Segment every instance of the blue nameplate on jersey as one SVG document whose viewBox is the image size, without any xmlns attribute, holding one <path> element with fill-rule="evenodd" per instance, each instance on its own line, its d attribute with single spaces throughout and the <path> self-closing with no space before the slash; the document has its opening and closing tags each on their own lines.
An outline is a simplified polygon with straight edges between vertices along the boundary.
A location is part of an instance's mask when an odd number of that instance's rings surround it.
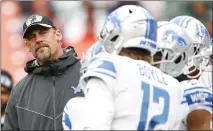
<svg viewBox="0 0 213 131">
<path fill-rule="evenodd" d="M 209 107 L 213 108 L 212 107 L 212 96 L 211 92 L 202 90 L 198 90 L 191 92 L 186 94 L 186 92 L 184 96 L 186 99 L 186 101 L 183 101 L 182 104 L 185 103 L 189 104 L 188 105 L 198 104 Z M 198 88 L 198 86 L 197 89 L 201 89 L 203 88 Z M 196 89 L 196 88 L 192 88 L 192 89 Z M 188 91 L 190 90 L 187 90 L 184 92 Z"/>
</svg>

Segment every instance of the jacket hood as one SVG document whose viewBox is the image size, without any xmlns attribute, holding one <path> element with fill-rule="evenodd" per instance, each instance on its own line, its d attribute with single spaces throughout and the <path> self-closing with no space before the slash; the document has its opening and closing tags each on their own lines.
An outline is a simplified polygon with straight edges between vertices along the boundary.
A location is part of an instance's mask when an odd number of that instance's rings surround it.
<svg viewBox="0 0 213 131">
<path fill-rule="evenodd" d="M 48 75 L 53 76 L 63 74 L 66 69 L 71 66 L 79 60 L 77 57 L 77 55 L 73 47 L 70 46 L 64 49 L 63 48 L 64 54 L 57 60 L 51 61 L 47 64 L 43 65 L 38 65 L 36 59 L 30 61 L 26 63 L 26 65 L 24 69 L 28 74 L 38 74 L 47 76 Z"/>
</svg>

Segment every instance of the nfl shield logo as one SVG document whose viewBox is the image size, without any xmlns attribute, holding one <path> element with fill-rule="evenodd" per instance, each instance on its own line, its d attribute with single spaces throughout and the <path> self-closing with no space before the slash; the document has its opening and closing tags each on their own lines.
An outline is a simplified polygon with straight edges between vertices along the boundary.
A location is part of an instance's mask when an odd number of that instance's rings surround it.
<svg viewBox="0 0 213 131">
<path fill-rule="evenodd" d="M 33 15 L 29 18 L 28 19 L 26 22 L 27 27 L 28 26 L 33 23 L 37 22 L 41 22 L 42 20 L 42 16 L 38 15 Z"/>
</svg>

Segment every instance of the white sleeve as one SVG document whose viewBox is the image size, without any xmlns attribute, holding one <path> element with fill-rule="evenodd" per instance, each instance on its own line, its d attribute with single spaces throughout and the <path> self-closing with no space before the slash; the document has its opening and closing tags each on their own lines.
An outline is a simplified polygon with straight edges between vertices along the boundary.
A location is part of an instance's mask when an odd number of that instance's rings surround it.
<svg viewBox="0 0 213 131">
<path fill-rule="evenodd" d="M 186 119 L 187 117 L 192 111 L 197 110 L 205 110 L 211 113 L 212 115 L 212 93 L 210 89 L 205 87 L 205 86 L 202 85 L 204 84 L 198 83 L 188 88 L 185 88 L 184 93 L 184 97 L 182 102 L 180 103 L 188 106 L 188 110 L 186 114 L 186 116 L 183 121 L 186 125 L 187 124 Z"/>
<path fill-rule="evenodd" d="M 96 130 L 103 129 L 110 130 L 111 128 L 111 123 L 113 119 L 114 113 L 114 106 L 113 101 L 112 94 L 103 80 L 96 78 L 93 77 L 88 80 L 85 86 L 87 87 L 80 87 L 86 89 L 85 91 L 86 91 L 85 97 L 78 97 L 70 99 L 66 105 L 64 109 L 62 121 L 63 129 L 66 130 Z M 80 85 L 83 86 L 85 85 Z"/>
<path fill-rule="evenodd" d="M 205 110 L 210 112 L 211 114 L 212 112 L 212 93 L 210 89 L 209 88 L 201 87 L 193 87 L 195 88 L 188 89 L 184 91 L 184 101 L 181 102 L 183 103 L 187 103 L 190 111 L 189 112 L 189 113 L 193 111 L 194 110 Z"/>
<path fill-rule="evenodd" d="M 119 70 L 119 68 L 115 61 L 115 60 L 112 59 L 107 57 L 106 55 L 106 57 L 101 54 L 92 59 L 89 65 L 88 64 L 87 70 L 83 75 L 80 80 L 80 85 L 83 84 L 85 85 L 90 77 L 95 77 L 101 79 L 107 86 L 110 90 L 113 90 L 114 85 L 116 84 Z"/>
<path fill-rule="evenodd" d="M 84 124 L 86 119 L 85 118 L 86 114 L 85 109 L 86 109 L 85 102 L 85 98 L 83 97 L 74 97 L 76 98 L 71 98 L 67 103 L 64 108 L 64 110 L 62 118 L 62 122 L 63 130 L 83 130 L 85 124 Z"/>
<path fill-rule="evenodd" d="M 87 83 L 86 86 L 86 91 L 87 89 L 86 96 L 86 104 L 87 117 L 87 121 L 85 127 L 86 130 L 100 130 L 98 129 L 110 130 L 111 128 L 111 123 L 113 119 L 114 113 L 114 108 L 113 97 L 112 93 L 107 86 L 104 81 L 98 78 L 90 78 Z"/>
</svg>

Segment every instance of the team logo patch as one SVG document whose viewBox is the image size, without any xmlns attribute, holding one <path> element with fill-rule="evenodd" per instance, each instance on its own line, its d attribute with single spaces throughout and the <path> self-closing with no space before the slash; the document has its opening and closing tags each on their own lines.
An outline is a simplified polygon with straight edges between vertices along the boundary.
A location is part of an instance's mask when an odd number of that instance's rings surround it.
<svg viewBox="0 0 213 131">
<path fill-rule="evenodd" d="M 33 15 L 29 18 L 28 19 L 26 22 L 27 27 L 28 26 L 33 23 L 37 22 L 41 22 L 43 17 L 39 15 Z"/>
<path fill-rule="evenodd" d="M 75 87 L 71 86 L 71 87 L 74 91 L 74 94 L 78 94 L 76 93 L 81 92 L 81 88 L 78 86 L 79 87 Z"/>
</svg>

